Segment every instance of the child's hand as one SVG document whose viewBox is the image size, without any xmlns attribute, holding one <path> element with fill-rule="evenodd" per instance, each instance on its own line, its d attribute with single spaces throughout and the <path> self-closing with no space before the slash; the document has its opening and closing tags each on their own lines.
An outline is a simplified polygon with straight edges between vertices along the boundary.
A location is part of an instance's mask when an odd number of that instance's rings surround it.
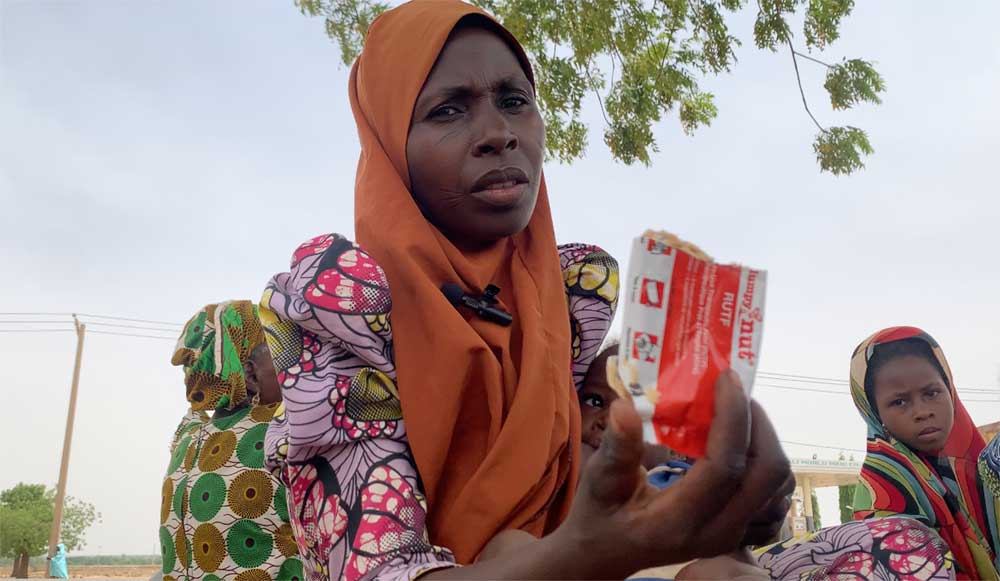
<svg viewBox="0 0 1000 581">
<path fill-rule="evenodd" d="M 755 513 L 770 502 L 786 482 L 791 469 L 769 421 L 761 406 L 748 400 L 735 374 L 727 371 L 716 382 L 715 413 L 705 458 L 698 460 L 684 478 L 661 492 L 646 483 L 640 467 L 643 451 L 641 420 L 628 402 L 615 401 L 603 443 L 585 468 L 576 500 L 564 525 L 551 536 L 568 546 L 593 578 L 616 578 L 625 567 L 629 572 L 738 551 Z"/>
</svg>

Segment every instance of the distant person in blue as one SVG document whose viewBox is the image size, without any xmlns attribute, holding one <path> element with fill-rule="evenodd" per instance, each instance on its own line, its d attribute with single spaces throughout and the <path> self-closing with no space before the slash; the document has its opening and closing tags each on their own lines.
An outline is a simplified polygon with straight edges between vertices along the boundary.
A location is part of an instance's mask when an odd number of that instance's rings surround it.
<svg viewBox="0 0 1000 581">
<path fill-rule="evenodd" d="M 52 556 L 47 558 L 49 562 L 49 577 L 52 578 L 63 579 L 68 578 L 68 574 L 65 545 L 63 543 L 59 543 L 56 548 L 56 553 Z"/>
</svg>

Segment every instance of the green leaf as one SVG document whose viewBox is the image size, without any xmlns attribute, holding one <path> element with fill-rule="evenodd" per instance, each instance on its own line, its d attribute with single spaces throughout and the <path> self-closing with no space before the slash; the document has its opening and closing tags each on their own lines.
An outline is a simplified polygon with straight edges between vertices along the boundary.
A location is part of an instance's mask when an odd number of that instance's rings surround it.
<svg viewBox="0 0 1000 581">
<path fill-rule="evenodd" d="M 835 175 L 843 175 L 852 173 L 865 167 L 861 157 L 871 155 L 874 151 L 865 132 L 859 128 L 847 126 L 845 127 L 833 127 L 817 135 L 813 147 L 822 171 L 830 172 Z"/>
<path fill-rule="evenodd" d="M 831 67 L 828 71 L 824 86 L 829 93 L 832 107 L 839 110 L 849 108 L 860 102 L 867 102 L 875 104 L 881 104 L 879 93 L 885 92 L 885 81 L 869 62 L 859 59 L 852 59 Z"/>
<path fill-rule="evenodd" d="M 682 99 L 679 111 L 679 116 L 683 130 L 686 134 L 691 135 L 699 127 L 703 125 L 710 125 L 711 121 L 716 117 L 718 112 L 714 102 L 714 96 L 709 93 L 694 93 Z"/>
<path fill-rule="evenodd" d="M 55 491 L 51 489 L 47 490 L 43 484 L 19 484 L 0 493 L 0 557 L 13 558 L 23 553 L 33 556 L 42 554 L 47 550 L 49 532 L 52 525 L 54 509 Z M 82 548 L 85 544 L 84 533 L 100 516 L 91 504 L 79 501 L 71 497 L 65 497 L 60 541 L 66 545 L 67 551 Z"/>
<path fill-rule="evenodd" d="M 759 8 L 754 27 L 754 39 L 758 48 L 774 51 L 781 45 L 788 43 L 791 38 L 791 30 L 784 14 L 794 12 L 796 0 L 760 0 L 758 4 Z"/>
<path fill-rule="evenodd" d="M 839 28 L 842 19 L 850 14 L 854 6 L 854 0 L 810 0 L 806 13 L 804 32 L 807 46 L 821 50 L 839 38 Z"/>
<path fill-rule="evenodd" d="M 694 38 L 701 42 L 701 58 L 707 69 L 714 73 L 729 71 L 731 66 L 736 60 L 734 48 L 740 45 L 740 41 L 735 37 L 730 35 L 723 16 L 719 10 L 719 6 L 713 2 L 702 0 L 693 4 L 690 16 Z"/>
<path fill-rule="evenodd" d="M 547 159 L 570 163 L 586 155 L 588 129 L 582 120 L 584 101 L 597 103 L 604 118 L 604 140 L 614 158 L 624 164 L 650 164 L 658 148 L 653 128 L 665 117 L 676 113 L 683 131 L 689 135 L 719 115 L 711 94 L 701 91 L 699 83 L 707 77 L 732 70 L 737 62 L 735 50 L 742 44 L 729 27 L 728 18 L 746 6 L 748 0 L 470 0 L 495 16 L 522 44 L 535 70 L 537 98 L 547 130 Z M 822 49 L 838 38 L 842 20 L 852 12 L 854 0 L 759 0 L 752 38 L 757 47 L 773 51 L 790 44 L 793 36 L 789 21 L 797 12 L 804 13 L 806 47 Z M 342 63 L 349 65 L 360 53 L 369 26 L 390 4 L 373 0 L 293 0 L 301 13 L 325 19 L 326 34 L 339 46 Z M 847 108 L 861 101 L 877 103 L 885 85 L 882 79 L 866 61 L 854 60 L 830 68 L 826 86 L 836 109 Z M 861 142 L 855 137 L 845 141 L 840 137 L 820 136 L 815 146 L 836 152 L 842 143 L 853 143 L 858 163 L 834 162 L 823 171 L 848 172 L 863 167 L 860 162 Z M 840 159 L 844 156 L 823 153 L 822 159 Z"/>
<path fill-rule="evenodd" d="M 369 0 L 295 0 L 296 4 L 302 13 L 311 16 L 325 16 L 325 28 L 327 35 L 337 43 L 341 50 L 342 63 L 347 66 L 351 65 L 361 51 L 368 29 L 377 16 L 392 6 L 383 2 L 373 2 Z"/>
</svg>

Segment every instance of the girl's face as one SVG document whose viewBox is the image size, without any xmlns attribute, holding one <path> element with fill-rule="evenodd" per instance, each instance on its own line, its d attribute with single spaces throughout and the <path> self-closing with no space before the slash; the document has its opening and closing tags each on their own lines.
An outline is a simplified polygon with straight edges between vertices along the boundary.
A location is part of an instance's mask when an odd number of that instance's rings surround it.
<svg viewBox="0 0 1000 581">
<path fill-rule="evenodd" d="M 609 351 L 595 359 L 591 366 L 578 394 L 580 404 L 582 423 L 582 465 L 586 464 L 592 454 L 600 447 L 604 433 L 607 428 L 609 412 L 611 405 L 618 397 L 615 391 L 608 385 L 606 371 L 607 359 L 613 352 Z"/>
<path fill-rule="evenodd" d="M 515 54 L 497 34 L 480 28 L 462 28 L 454 33 L 442 51 L 415 104 L 406 149 L 412 193 L 425 216 L 459 247 L 482 247 L 522 231 L 532 216 L 540 187 L 545 135 L 544 125 L 535 103 L 534 90 Z"/>
<path fill-rule="evenodd" d="M 879 369 L 874 381 L 874 397 L 880 418 L 888 432 L 911 448 L 924 452 L 937 452 L 943 448 L 952 430 L 954 418 L 954 406 L 949 389 L 937 368 L 923 357 L 915 355 L 901 355 L 890 360 Z"/>
</svg>

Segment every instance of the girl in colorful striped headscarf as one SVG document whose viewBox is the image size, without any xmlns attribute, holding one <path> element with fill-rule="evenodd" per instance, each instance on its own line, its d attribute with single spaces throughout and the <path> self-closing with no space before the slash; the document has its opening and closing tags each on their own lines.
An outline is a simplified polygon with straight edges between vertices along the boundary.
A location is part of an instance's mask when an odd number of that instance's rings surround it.
<svg viewBox="0 0 1000 581">
<path fill-rule="evenodd" d="M 855 518 L 866 519 L 905 514 L 924 522 L 939 532 L 954 554 L 957 578 L 998 579 L 997 543 L 1000 536 L 997 520 L 998 504 L 994 491 L 984 484 L 996 480 L 996 472 L 990 468 L 985 456 L 982 465 L 985 478 L 976 469 L 986 445 L 958 396 L 947 361 L 936 341 L 922 330 L 912 327 L 895 327 L 878 332 L 863 342 L 854 352 L 851 364 L 851 389 L 855 404 L 868 425 L 867 452 L 854 502 Z"/>
</svg>

